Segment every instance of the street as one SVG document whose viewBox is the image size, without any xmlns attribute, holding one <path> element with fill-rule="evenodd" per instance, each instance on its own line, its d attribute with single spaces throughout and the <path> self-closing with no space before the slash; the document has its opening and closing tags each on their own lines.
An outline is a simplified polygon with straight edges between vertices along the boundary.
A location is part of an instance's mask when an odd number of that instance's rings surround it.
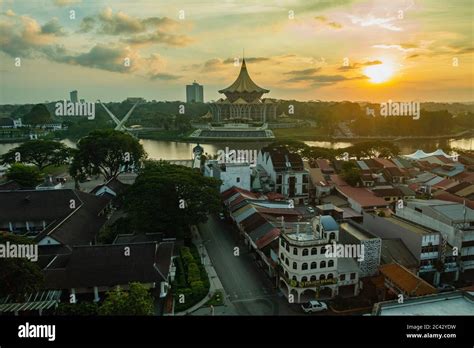
<svg viewBox="0 0 474 348">
<path fill-rule="evenodd" d="M 298 305 L 294 304 L 288 304 L 286 299 L 275 287 L 273 283 L 263 270 L 259 268 L 243 243 L 237 244 L 237 235 L 229 222 L 220 220 L 214 216 L 210 216 L 208 221 L 204 224 L 199 225 L 199 229 L 206 248 L 214 267 L 231 302 L 239 315 L 298 315 L 303 314 Z M 240 256 L 234 256 L 234 247 L 239 247 Z"/>
</svg>

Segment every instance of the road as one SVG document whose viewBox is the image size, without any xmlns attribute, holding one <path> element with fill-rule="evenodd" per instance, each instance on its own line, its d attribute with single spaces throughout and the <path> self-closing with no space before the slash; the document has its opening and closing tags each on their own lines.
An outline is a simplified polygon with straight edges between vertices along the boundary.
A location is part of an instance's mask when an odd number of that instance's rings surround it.
<svg viewBox="0 0 474 348">
<path fill-rule="evenodd" d="M 208 221 L 204 224 L 199 225 L 199 229 L 210 258 L 229 299 L 234 306 L 236 311 L 240 315 L 292 315 L 303 314 L 297 305 L 288 304 L 286 298 L 276 289 L 272 281 L 256 263 L 243 243 L 239 243 L 237 234 L 232 228 L 231 224 L 220 220 L 214 216 L 210 216 Z M 239 247 L 239 256 L 234 256 L 234 247 Z"/>
</svg>

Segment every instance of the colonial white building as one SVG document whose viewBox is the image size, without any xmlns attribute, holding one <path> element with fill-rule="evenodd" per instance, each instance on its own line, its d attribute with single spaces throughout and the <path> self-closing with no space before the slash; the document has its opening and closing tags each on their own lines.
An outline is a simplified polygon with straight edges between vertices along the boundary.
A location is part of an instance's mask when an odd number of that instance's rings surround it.
<svg viewBox="0 0 474 348">
<path fill-rule="evenodd" d="M 300 204 L 308 201 L 309 193 L 309 173 L 304 167 L 301 157 L 295 153 L 290 153 L 285 147 L 265 147 L 260 150 L 257 160 L 257 165 L 264 169 L 271 179 L 275 192 L 280 193 Z"/>
<path fill-rule="evenodd" d="M 223 192 L 228 189 L 234 186 L 247 190 L 251 190 L 251 168 L 249 162 L 235 163 L 221 163 L 217 160 L 207 160 L 204 166 L 204 176 L 211 177 L 221 180 L 222 184 L 220 188 L 220 192 Z"/>
<path fill-rule="evenodd" d="M 359 269 L 353 258 L 338 258 L 336 254 L 327 256 L 327 248 L 339 239 L 339 227 L 332 216 L 317 216 L 310 222 L 284 223 L 281 229 L 279 248 L 279 262 L 281 266 L 279 281 L 279 286 L 290 302 L 300 303 L 313 299 L 323 299 L 332 298 L 338 295 L 340 288 L 348 289 L 350 295 L 356 296 L 359 292 Z"/>
</svg>

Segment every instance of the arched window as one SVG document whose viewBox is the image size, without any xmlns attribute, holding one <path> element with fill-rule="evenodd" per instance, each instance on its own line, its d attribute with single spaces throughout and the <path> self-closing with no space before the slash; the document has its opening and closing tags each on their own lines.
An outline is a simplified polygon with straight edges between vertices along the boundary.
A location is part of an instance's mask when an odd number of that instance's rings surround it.
<svg viewBox="0 0 474 348">
<path fill-rule="evenodd" d="M 333 274 L 331 273 L 329 273 L 327 277 L 327 279 L 333 279 Z"/>
<path fill-rule="evenodd" d="M 316 255 L 317 253 L 317 248 L 312 248 L 311 251 L 311 255 Z"/>
<path fill-rule="evenodd" d="M 297 267 L 297 263 L 295 262 L 293 262 L 293 269 L 295 269 L 296 271 Z"/>
<path fill-rule="evenodd" d="M 326 268 L 326 261 L 321 261 L 320 266 L 320 268 Z"/>
<path fill-rule="evenodd" d="M 297 281 L 297 280 L 296 276 L 293 276 L 292 279 L 293 281 Z"/>
<path fill-rule="evenodd" d="M 312 262 L 311 265 L 311 269 L 316 269 L 317 267 L 317 262 Z"/>
<path fill-rule="evenodd" d="M 280 243 L 283 248 L 285 246 L 285 242 L 283 238 L 281 238 Z"/>
<path fill-rule="evenodd" d="M 298 255 L 298 249 L 297 248 L 293 248 L 293 253 L 294 255 Z"/>
<path fill-rule="evenodd" d="M 308 264 L 307 263 L 303 263 L 302 266 L 302 270 L 307 270 L 308 268 Z"/>
<path fill-rule="evenodd" d="M 304 276 L 301 278 L 301 282 L 307 282 L 307 278 L 308 277 Z"/>
<path fill-rule="evenodd" d="M 303 249 L 302 254 L 302 256 L 307 256 L 309 253 L 308 249 L 304 248 L 306 249 Z"/>
<path fill-rule="evenodd" d="M 285 261 L 285 263 L 288 267 L 289 265 L 289 261 L 288 257 Z"/>
<path fill-rule="evenodd" d="M 310 277 L 310 281 L 316 281 L 316 276 L 314 275 Z"/>
<path fill-rule="evenodd" d="M 326 248 L 325 247 L 321 247 L 321 251 L 320 254 L 324 255 L 326 252 Z"/>
<path fill-rule="evenodd" d="M 332 240 L 336 238 L 336 236 L 335 232 L 331 232 L 329 236 L 329 239 Z"/>
<path fill-rule="evenodd" d="M 321 275 L 320 276 L 319 280 L 325 280 L 326 278 L 327 277 L 323 274 Z"/>
<path fill-rule="evenodd" d="M 329 260 L 328 263 L 328 267 L 333 267 L 334 265 L 334 261 L 333 260 Z"/>
</svg>

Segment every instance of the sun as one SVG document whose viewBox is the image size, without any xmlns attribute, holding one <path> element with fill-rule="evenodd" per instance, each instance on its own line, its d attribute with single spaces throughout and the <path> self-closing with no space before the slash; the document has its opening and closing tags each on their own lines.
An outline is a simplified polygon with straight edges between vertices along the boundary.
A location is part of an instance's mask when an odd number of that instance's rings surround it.
<svg viewBox="0 0 474 348">
<path fill-rule="evenodd" d="M 383 63 L 378 65 L 373 65 L 366 67 L 363 72 L 368 77 L 369 77 L 371 82 L 374 83 L 382 83 L 387 81 L 393 76 L 394 72 L 393 66 L 387 63 Z"/>
</svg>

